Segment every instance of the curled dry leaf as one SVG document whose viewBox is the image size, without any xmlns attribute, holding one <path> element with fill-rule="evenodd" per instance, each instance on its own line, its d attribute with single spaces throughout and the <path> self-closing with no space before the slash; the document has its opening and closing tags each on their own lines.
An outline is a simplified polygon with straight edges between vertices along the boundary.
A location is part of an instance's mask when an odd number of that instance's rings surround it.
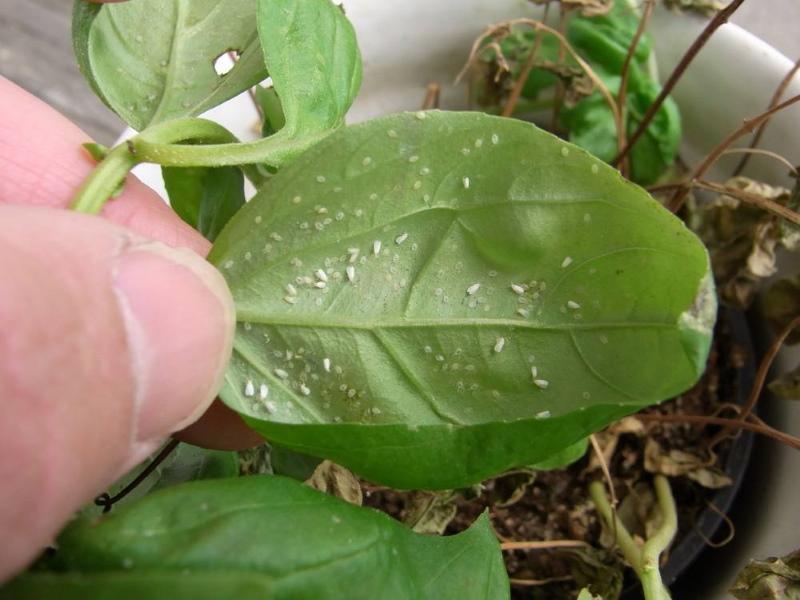
<svg viewBox="0 0 800 600">
<path fill-rule="evenodd" d="M 796 228 L 785 226 L 779 218 L 729 195 L 721 194 L 709 202 L 695 202 L 691 219 L 692 228 L 699 234 L 710 251 L 711 261 L 721 298 L 730 305 L 743 309 L 749 307 L 763 279 L 772 276 L 776 271 L 776 251 L 782 247 L 792 251 L 800 248 L 800 240 Z M 785 188 L 771 186 L 743 177 L 735 177 L 726 182 L 725 186 L 753 195 L 761 196 L 789 207 L 794 203 L 792 192 Z"/>
<path fill-rule="evenodd" d="M 800 364 L 792 370 L 783 374 L 771 382 L 768 387 L 773 394 L 783 399 L 796 400 L 800 400 Z"/>
<path fill-rule="evenodd" d="M 739 574 L 730 591 L 738 600 L 762 600 L 775 599 L 790 600 L 800 598 L 800 550 L 796 550 L 788 555 L 780 558 L 769 558 L 765 560 L 751 560 Z"/>
<path fill-rule="evenodd" d="M 570 572 L 577 585 L 585 588 L 604 599 L 612 599 L 619 598 L 622 590 L 623 580 L 623 565 L 616 555 L 603 549 L 591 548 L 583 548 L 579 549 L 565 549 L 562 554 L 569 564 Z"/>
<path fill-rule="evenodd" d="M 362 490 L 358 479 L 348 470 L 328 460 L 324 460 L 316 468 L 311 476 L 305 483 L 312 488 L 322 492 L 342 499 L 352 504 L 360 506 L 363 502 Z"/>
<path fill-rule="evenodd" d="M 614 0 L 561 0 L 560 4 L 567 10 L 580 10 L 582 15 L 588 17 L 609 13 L 608 12 L 613 8 Z M 535 4 L 548 4 L 551 0 L 530 0 Z"/>
<path fill-rule="evenodd" d="M 665 6 L 671 9 L 679 11 L 690 10 L 701 13 L 705 16 L 710 16 L 725 7 L 727 3 L 716 0 L 664 0 Z"/>
<path fill-rule="evenodd" d="M 800 314 L 800 275 L 793 278 L 781 279 L 772 284 L 766 291 L 761 299 L 761 306 L 769 324 L 776 333 L 783 331 L 796 316 Z M 800 331 L 795 330 L 786 338 L 786 343 L 791 345 L 800 342 Z"/>
<path fill-rule="evenodd" d="M 457 506 L 453 501 L 455 497 L 452 492 L 438 492 L 416 491 L 410 493 L 405 500 L 406 516 L 402 519 L 415 533 L 442 535 L 457 513 Z"/>
<path fill-rule="evenodd" d="M 640 437 L 646 435 L 646 430 L 644 424 L 634 416 L 624 418 L 610 426 L 601 432 L 596 433 L 595 436 L 602 451 L 603 458 L 608 465 L 610 463 L 619 441 L 619 437 L 623 434 L 633 434 Z M 590 471 L 601 468 L 601 464 L 597 455 L 593 453 L 590 458 L 587 470 Z"/>
<path fill-rule="evenodd" d="M 732 483 L 731 478 L 718 468 L 707 464 L 703 459 L 690 453 L 675 449 L 667 451 L 654 439 L 650 438 L 646 441 L 645 452 L 645 469 L 650 472 L 662 474 L 668 476 L 686 476 L 706 488 L 716 489 L 728 486 Z"/>
</svg>

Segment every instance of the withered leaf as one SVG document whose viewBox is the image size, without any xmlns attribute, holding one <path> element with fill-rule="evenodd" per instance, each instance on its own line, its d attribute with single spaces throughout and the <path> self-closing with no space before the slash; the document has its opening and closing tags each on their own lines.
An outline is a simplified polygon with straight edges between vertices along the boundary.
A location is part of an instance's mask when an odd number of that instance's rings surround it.
<svg viewBox="0 0 800 600">
<path fill-rule="evenodd" d="M 440 492 L 414 491 L 407 495 L 405 502 L 406 515 L 403 520 L 416 533 L 432 534 L 441 535 L 455 516 L 458 508 L 454 502 L 454 494 L 450 491 Z"/>
<path fill-rule="evenodd" d="M 716 489 L 728 486 L 733 482 L 728 475 L 715 466 L 707 464 L 704 460 L 690 453 L 675 449 L 665 451 L 656 440 L 649 438 L 645 446 L 645 469 L 650 472 L 662 474 L 668 476 L 686 476 L 704 487 L 711 489 Z"/>
<path fill-rule="evenodd" d="M 800 363 L 792 370 L 783 374 L 771 382 L 768 387 L 773 394 L 780 398 L 790 400 L 800 400 Z"/>
<path fill-rule="evenodd" d="M 350 471 L 339 465 L 328 460 L 324 460 L 316 468 L 311 476 L 305 483 L 310 487 L 327 494 L 338 497 L 352 504 L 362 506 L 363 498 L 360 482 Z"/>
<path fill-rule="evenodd" d="M 780 558 L 769 558 L 765 560 L 751 560 L 738 575 L 736 581 L 730 591 L 738 600 L 800 600 L 800 550 L 796 550 L 788 555 Z"/>
<path fill-rule="evenodd" d="M 761 302 L 763 312 L 768 322 L 776 334 L 786 328 L 792 320 L 800 314 L 800 275 L 793 278 L 781 279 L 772 284 L 764 293 Z M 800 330 L 796 329 L 788 336 L 786 343 L 790 345 L 800 343 Z"/>
<path fill-rule="evenodd" d="M 709 202 L 693 200 L 691 224 L 709 249 L 712 266 L 721 298 L 731 306 L 744 309 L 750 306 L 763 280 L 776 272 L 776 252 L 779 248 L 796 249 L 799 243 L 793 228 L 788 230 L 781 219 L 757 207 L 725 194 L 719 194 Z M 735 177 L 726 182 L 726 187 L 736 189 L 748 194 L 761 196 L 786 206 L 793 203 L 792 192 L 785 188 L 775 187 L 743 177 Z"/>
</svg>

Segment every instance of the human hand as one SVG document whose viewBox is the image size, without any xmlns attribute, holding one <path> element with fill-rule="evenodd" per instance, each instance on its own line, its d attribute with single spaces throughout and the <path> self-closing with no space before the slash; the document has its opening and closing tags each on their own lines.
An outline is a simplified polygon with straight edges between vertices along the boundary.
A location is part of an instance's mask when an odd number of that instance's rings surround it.
<svg viewBox="0 0 800 600">
<path fill-rule="evenodd" d="M 260 440 L 236 415 L 217 403 L 207 410 L 216 396 L 231 349 L 235 317 L 231 296 L 220 274 L 202 259 L 210 244 L 185 224 L 153 193 L 131 175 L 121 196 L 108 203 L 101 218 L 65 211 L 79 184 L 94 166 L 79 145 L 89 138 L 54 110 L 0 77 L 0 401 L 3 411 L 0 421 L 0 539 L 0 581 L 24 567 L 46 546 L 73 512 L 157 448 L 167 436 L 206 415 L 182 434 L 182 439 L 215 448 L 244 449 Z"/>
</svg>

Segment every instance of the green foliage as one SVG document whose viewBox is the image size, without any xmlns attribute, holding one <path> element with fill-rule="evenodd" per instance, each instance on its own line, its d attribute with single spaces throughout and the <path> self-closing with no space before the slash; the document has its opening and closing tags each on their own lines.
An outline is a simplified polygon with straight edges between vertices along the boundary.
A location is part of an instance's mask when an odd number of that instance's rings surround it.
<svg viewBox="0 0 800 600">
<path fill-rule="evenodd" d="M 586 95 L 591 83 L 574 60 L 563 52 L 560 58 L 560 45 L 555 38 L 545 33 L 538 34 L 526 29 L 516 28 L 499 43 L 504 57 L 510 64 L 510 78 L 513 82 L 520 76 L 521 69 L 540 35 L 535 65 L 523 90 L 523 97 L 532 100 L 540 99 L 546 91 L 552 93 L 554 84 L 560 79 L 567 89 L 567 103 L 559 112 L 560 122 L 567 132 L 569 140 L 607 162 L 611 162 L 618 153 L 617 132 L 611 109 L 599 90 Z M 577 15 L 570 19 L 567 28 L 567 37 L 570 43 L 609 89 L 614 97 L 618 96 L 623 65 L 639 23 L 639 15 L 627 2 L 617 1 L 610 12 L 604 15 L 587 16 Z M 680 114 L 674 101 L 668 97 L 631 153 L 631 180 L 644 185 L 657 181 L 673 163 L 677 154 L 682 133 Z M 630 136 L 637 128 L 644 114 L 662 90 L 652 70 L 652 45 L 648 35 L 644 35 L 639 42 L 630 65 L 626 97 L 626 135 Z M 505 101 L 483 87 L 478 90 L 478 100 L 485 105 Z M 493 64 L 499 59 L 495 50 L 488 49 L 482 57 Z M 490 89 L 493 85 L 494 70 L 490 69 L 487 79 Z"/>
<path fill-rule="evenodd" d="M 275 476 L 254 476 L 245 478 L 198 482 L 166 489 L 101 519 L 81 519 L 70 524 L 60 537 L 54 569 L 68 573 L 27 574 L 0 592 L 0 598 L 180 598 L 270 598 L 274 600 L 298 598 L 389 598 L 495 599 L 508 597 L 508 582 L 496 539 L 484 514 L 467 532 L 448 538 L 418 535 L 384 514 L 345 503 L 286 478 Z"/>
<path fill-rule="evenodd" d="M 336 128 L 343 124 L 345 115 L 360 88 L 362 73 L 361 59 L 354 31 L 341 9 L 328 0 L 308 0 L 300 3 L 295 0 L 258 0 L 258 29 L 265 61 L 273 81 L 274 90 L 280 100 L 285 123 L 278 135 L 297 138 L 310 136 Z"/>
<path fill-rule="evenodd" d="M 236 301 L 240 324 L 222 398 L 265 437 L 291 449 L 333 460 L 373 481 L 401 488 L 452 488 L 468 485 L 509 468 L 544 461 L 620 416 L 671 396 L 692 385 L 704 368 L 715 312 L 706 251 L 691 232 L 641 190 L 581 150 L 527 124 L 478 114 L 432 112 L 394 116 L 341 130 L 276 175 L 221 233 L 209 259 L 223 271 Z"/>
<path fill-rule="evenodd" d="M 200 114 L 249 88 L 266 76 L 256 28 L 256 0 L 138 0 L 134 2 L 99 4 L 76 0 L 73 17 L 73 46 L 82 72 L 100 98 L 125 121 L 137 130 L 172 119 Z M 220 76 L 215 69 L 215 60 L 232 49 L 240 55 L 232 71 Z"/>
<path fill-rule="evenodd" d="M 241 171 L 234 167 L 206 168 L 165 168 L 161 169 L 171 206 L 182 219 L 209 240 L 213 242 L 226 223 L 245 204 L 244 189 L 244 179 Z"/>
</svg>

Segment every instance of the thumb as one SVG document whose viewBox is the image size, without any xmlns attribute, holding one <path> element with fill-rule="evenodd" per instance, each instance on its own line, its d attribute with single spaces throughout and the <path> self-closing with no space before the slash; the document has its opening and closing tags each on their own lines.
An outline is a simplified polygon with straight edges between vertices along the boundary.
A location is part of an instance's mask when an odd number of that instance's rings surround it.
<svg viewBox="0 0 800 600">
<path fill-rule="evenodd" d="M 232 299 L 221 275 L 196 254 L 151 241 L 101 219 L 60 210 L 0 205 L 0 479 L 5 493 L 0 494 L 0 580 L 26 565 L 50 541 L 73 511 L 154 450 L 164 437 L 197 419 L 216 396 L 231 350 L 235 316 Z"/>
</svg>

